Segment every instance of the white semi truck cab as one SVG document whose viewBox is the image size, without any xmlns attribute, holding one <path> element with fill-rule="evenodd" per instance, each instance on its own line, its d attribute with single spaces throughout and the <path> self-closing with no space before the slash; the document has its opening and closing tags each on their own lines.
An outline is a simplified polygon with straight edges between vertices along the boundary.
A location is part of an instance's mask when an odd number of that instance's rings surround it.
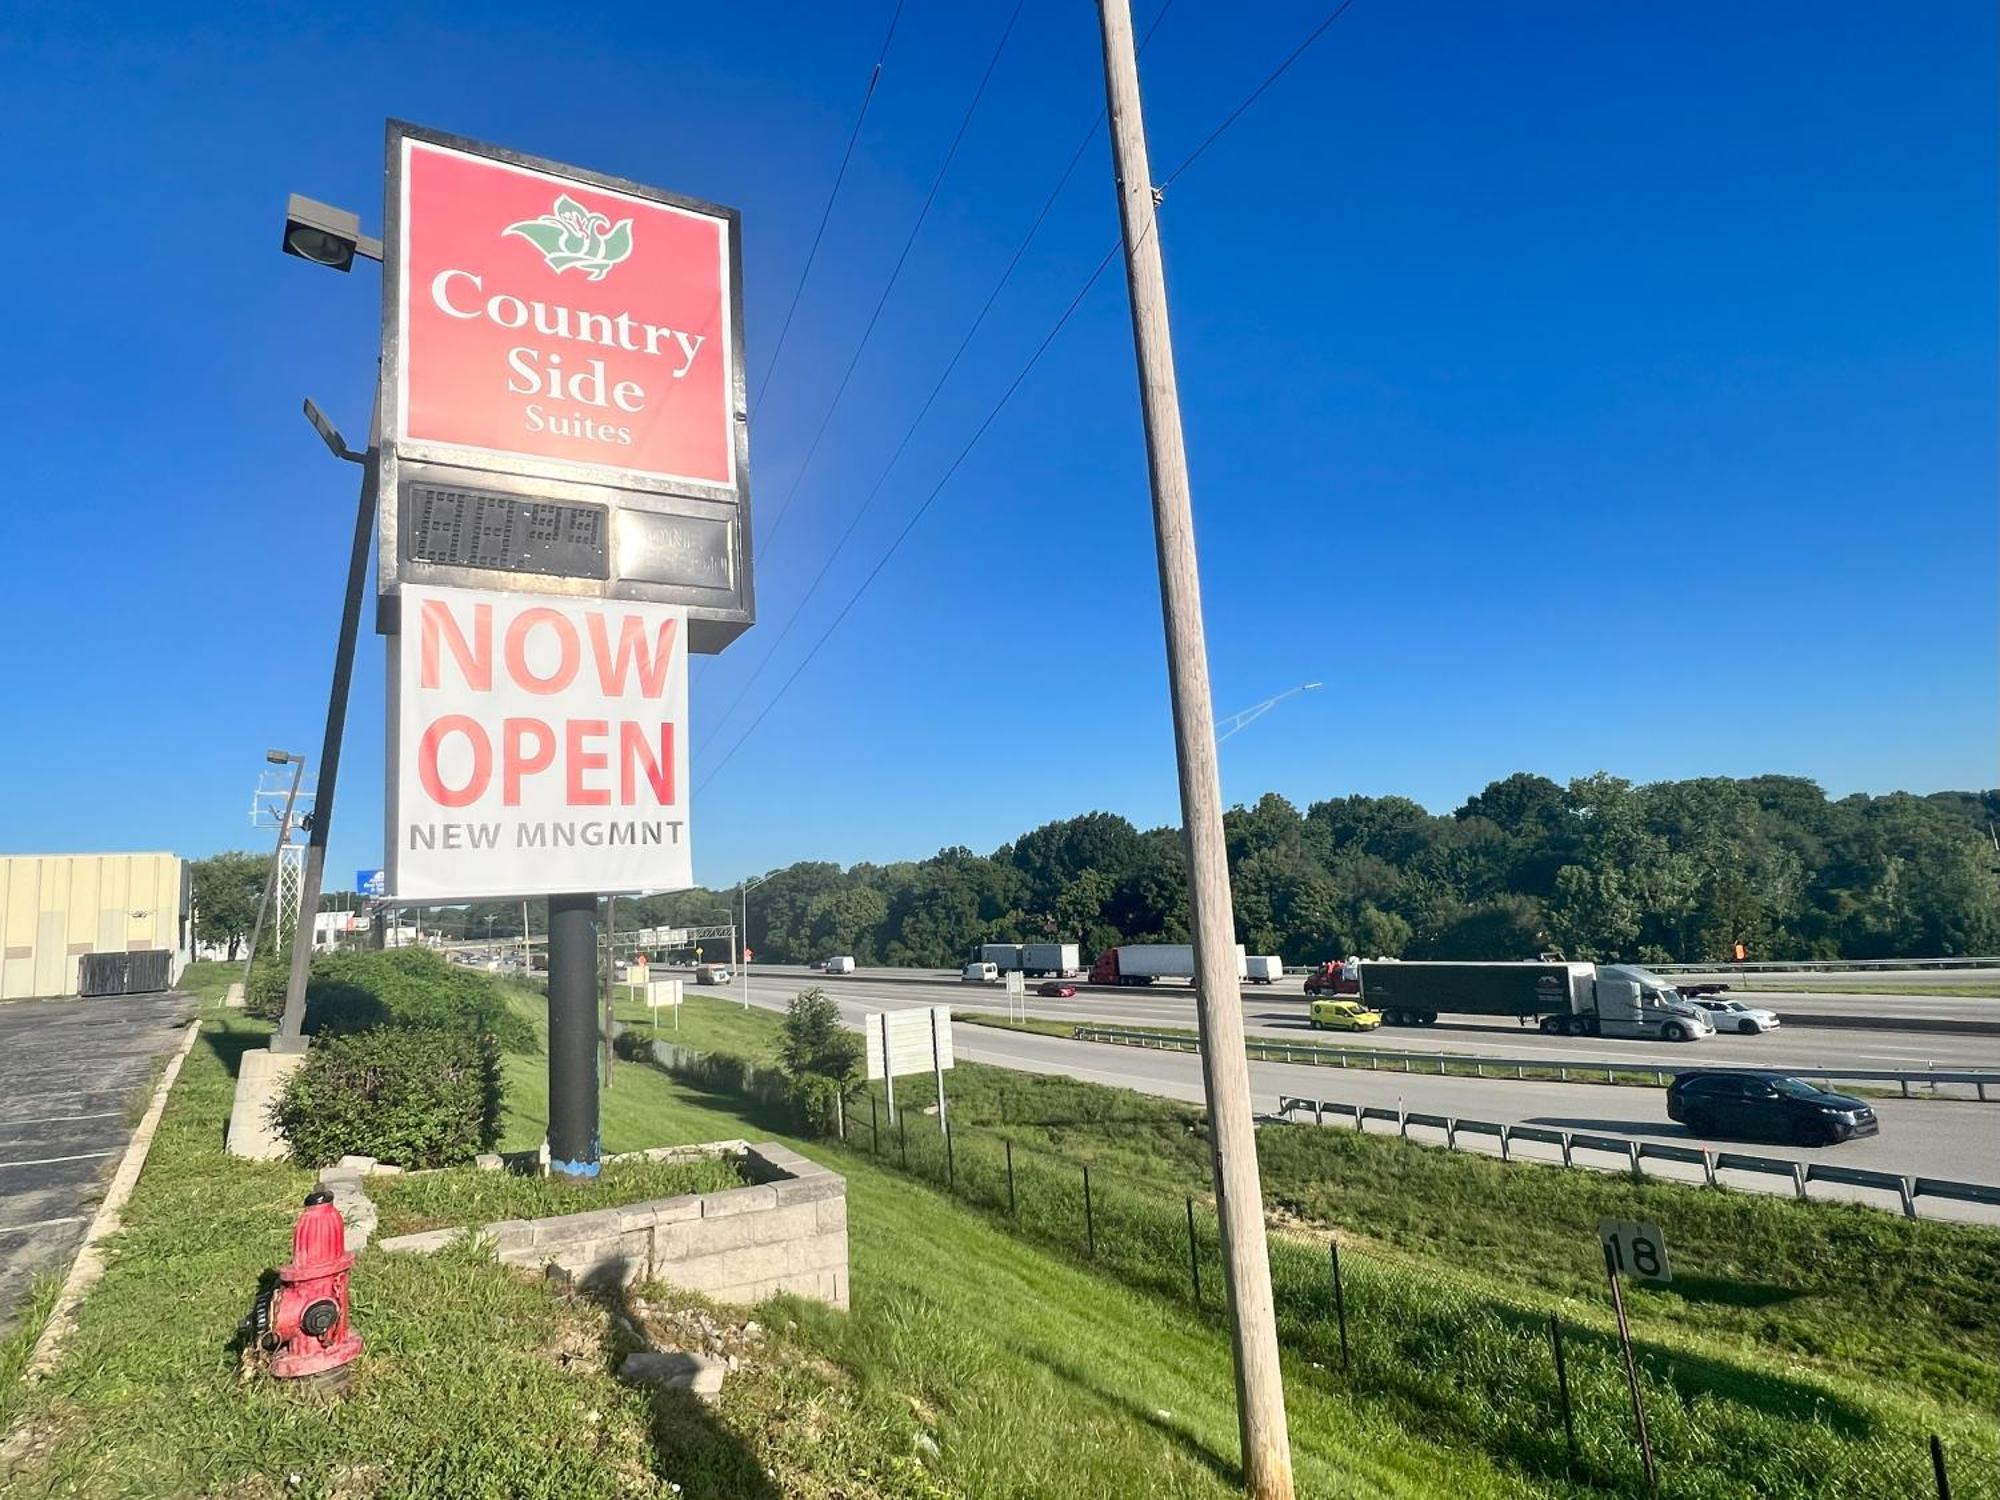
<svg viewBox="0 0 2000 1500">
<path fill-rule="evenodd" d="M 1593 983 L 1596 1032 L 1604 1036 L 1651 1038 L 1676 1041 L 1693 1041 L 1715 1034 L 1709 1015 L 1680 995 L 1671 982 L 1640 967 L 1620 964 L 1597 966 Z"/>
</svg>

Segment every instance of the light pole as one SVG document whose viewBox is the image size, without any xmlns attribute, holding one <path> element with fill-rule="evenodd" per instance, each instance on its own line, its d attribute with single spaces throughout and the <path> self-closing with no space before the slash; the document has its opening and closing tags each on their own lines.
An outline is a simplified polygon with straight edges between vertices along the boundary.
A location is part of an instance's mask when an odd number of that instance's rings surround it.
<svg viewBox="0 0 2000 1500">
<path fill-rule="evenodd" d="M 748 954 L 747 895 L 750 888 L 766 882 L 770 876 L 757 877 L 747 877 L 739 883 L 741 906 L 741 933 L 745 950 L 743 962 L 740 966 L 742 1005 L 745 1011 L 749 1010 Z"/>
<path fill-rule="evenodd" d="M 1225 741 L 1290 697 L 1323 687 L 1321 682 L 1310 682 L 1296 686 L 1235 714 L 1218 719 L 1217 744 Z"/>
<path fill-rule="evenodd" d="M 266 756 L 267 762 L 280 766 L 290 763 L 294 768 L 283 811 L 279 820 L 276 844 L 261 894 L 246 955 L 243 981 L 246 995 L 251 978 L 254 961 L 283 850 L 289 838 L 294 807 L 300 786 L 305 762 L 303 757 L 278 749 L 269 749 Z"/>
<path fill-rule="evenodd" d="M 367 452 L 352 451 L 335 428 L 309 399 L 304 412 L 335 457 L 358 464 L 362 470 L 344 601 L 328 704 L 315 805 L 308 826 L 309 838 L 300 894 L 300 913 L 316 916 L 334 804 L 343 729 L 367 571 L 369 541 L 373 529 L 377 499 L 376 415 Z M 359 216 L 294 194 L 288 199 L 283 252 L 344 273 L 358 256 L 380 262 L 382 243 L 360 234 Z M 269 1047 L 275 1054 L 304 1051 L 302 1029 L 312 944 L 294 942 L 283 1016 Z"/>
</svg>

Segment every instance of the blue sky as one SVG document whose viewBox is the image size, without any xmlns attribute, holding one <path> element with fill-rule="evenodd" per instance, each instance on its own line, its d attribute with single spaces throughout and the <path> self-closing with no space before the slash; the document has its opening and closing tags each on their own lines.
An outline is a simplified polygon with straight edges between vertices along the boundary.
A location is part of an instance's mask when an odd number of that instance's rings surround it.
<svg viewBox="0 0 2000 1500">
<path fill-rule="evenodd" d="M 1656 778 L 1789 771 L 1841 792 L 1993 785 L 1996 718 L 1994 17 L 1986 4 L 1635 7 L 1363 0 L 1172 188 L 1162 216 L 1220 713 L 1320 679 L 1225 747 L 1227 796 L 1404 793 L 1440 810 L 1511 770 Z M 390 114 L 736 205 L 743 211 L 752 391 L 761 380 L 883 27 L 888 4 L 570 7 L 496 1 L 479 7 L 0 6 L 6 234 L 7 644 L 0 651 L 0 850 L 168 847 L 192 855 L 251 841 L 243 809 L 269 743 L 316 751 L 352 511 L 352 470 L 330 461 L 297 413 L 309 393 L 358 439 L 372 398 L 377 273 L 334 276 L 277 253 L 288 190 L 380 214 L 382 120 Z M 1107 274 L 866 596 L 695 805 L 697 876 L 714 884 L 794 858 L 883 859 L 995 844 L 1049 818 L 1106 806 L 1148 825 L 1174 819 L 1174 784 L 1141 439 L 1122 278 Z M 762 624 L 694 678 L 695 780 L 717 764 L 902 527 L 1116 235 L 1106 147 L 1099 135 L 971 351 L 810 609 L 738 711 L 712 735 L 865 495 L 1103 99 L 1091 8 L 1030 0 L 847 396 L 802 480 L 800 463 L 1010 7 L 908 1 L 853 168 L 752 436 L 753 494 L 766 520 L 797 480 L 791 514 L 758 561 Z M 1325 13 L 1322 0 L 1175 0 L 1144 59 L 1157 169 L 1178 162 Z M 364 635 L 331 868 L 380 861 L 382 640 Z"/>
</svg>

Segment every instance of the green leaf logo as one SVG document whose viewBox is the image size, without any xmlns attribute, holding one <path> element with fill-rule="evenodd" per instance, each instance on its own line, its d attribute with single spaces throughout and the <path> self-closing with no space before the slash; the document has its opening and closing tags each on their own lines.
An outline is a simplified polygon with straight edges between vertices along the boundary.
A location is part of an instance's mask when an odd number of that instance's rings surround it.
<svg viewBox="0 0 2000 1500">
<path fill-rule="evenodd" d="M 552 270 L 559 274 L 573 268 L 583 270 L 590 281 L 600 281 L 613 266 L 627 259 L 632 251 L 632 221 L 629 217 L 614 225 L 607 216 L 591 211 L 565 193 L 558 196 L 549 214 L 510 225 L 502 233 L 520 235 L 536 247 Z"/>
</svg>

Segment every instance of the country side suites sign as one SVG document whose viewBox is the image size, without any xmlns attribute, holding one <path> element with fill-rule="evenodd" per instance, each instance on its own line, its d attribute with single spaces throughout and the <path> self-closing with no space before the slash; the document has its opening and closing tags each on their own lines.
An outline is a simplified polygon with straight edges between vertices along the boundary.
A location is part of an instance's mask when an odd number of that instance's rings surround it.
<svg viewBox="0 0 2000 1500">
<path fill-rule="evenodd" d="M 687 669 L 689 652 L 718 652 L 753 621 L 739 240 L 735 210 L 392 121 L 388 129 L 382 382 L 378 405 L 379 629 L 390 637 L 386 863 L 392 896 L 402 902 L 685 888 L 693 884 L 688 805 Z"/>
<path fill-rule="evenodd" d="M 389 888 L 402 901 L 687 888 L 693 884 L 688 809 L 686 612 L 682 607 L 638 601 L 573 599 L 405 584 L 401 631 L 390 652 L 389 741 L 394 764 L 386 796 Z"/>
<path fill-rule="evenodd" d="M 412 583 L 682 605 L 688 614 L 684 648 L 718 652 L 753 620 L 738 217 L 734 210 L 393 121 L 388 132 L 380 456 L 382 630 L 399 630 L 402 586 Z"/>
</svg>

